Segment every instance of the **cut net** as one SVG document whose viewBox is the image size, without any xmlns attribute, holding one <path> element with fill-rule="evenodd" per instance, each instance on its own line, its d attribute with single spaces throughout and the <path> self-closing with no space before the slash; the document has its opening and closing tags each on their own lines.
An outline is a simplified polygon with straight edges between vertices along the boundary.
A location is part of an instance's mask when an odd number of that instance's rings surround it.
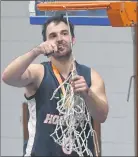
<svg viewBox="0 0 138 157">
<path fill-rule="evenodd" d="M 68 83 L 70 79 L 72 79 L 74 72 L 72 72 L 66 81 L 57 88 L 53 94 L 51 100 L 58 97 L 55 97 L 55 96 L 57 92 L 62 86 L 66 86 L 66 91 L 64 95 L 57 103 L 57 109 L 59 112 L 59 114 L 61 117 L 58 121 L 54 132 L 51 135 L 55 142 L 61 146 L 62 146 L 63 151 L 67 154 L 71 154 L 73 150 L 74 151 L 80 156 L 84 156 L 84 154 L 89 156 L 93 156 L 92 152 L 91 151 L 88 147 L 88 140 L 90 136 L 94 136 L 94 131 L 92 127 L 91 121 L 91 117 L 88 111 L 88 109 L 83 98 L 79 95 L 74 94 L 72 86 Z"/>
</svg>

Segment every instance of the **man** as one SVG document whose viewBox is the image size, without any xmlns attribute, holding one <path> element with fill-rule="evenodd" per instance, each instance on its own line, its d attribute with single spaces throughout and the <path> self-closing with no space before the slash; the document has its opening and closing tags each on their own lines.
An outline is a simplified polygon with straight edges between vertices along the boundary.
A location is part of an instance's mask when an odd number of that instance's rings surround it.
<svg viewBox="0 0 138 157">
<path fill-rule="evenodd" d="M 65 80 L 68 76 L 72 69 L 72 60 L 73 62 L 72 46 L 75 42 L 74 27 L 70 22 L 68 23 L 66 19 L 62 17 L 52 17 L 44 24 L 42 33 L 44 42 L 30 51 L 19 57 L 9 64 L 3 73 L 2 78 L 5 83 L 12 86 L 25 88 L 25 97 L 29 100 L 32 105 L 31 110 L 32 117 L 29 122 L 30 124 L 28 129 L 30 130 L 28 144 L 26 151 L 26 156 L 32 155 L 33 156 L 64 156 L 66 155 L 62 148 L 54 142 L 50 135 L 54 131 L 55 127 L 53 118 L 57 117 L 58 113 L 56 108 L 57 104 L 57 99 L 50 100 L 54 90 L 60 85 L 54 72 L 55 66 L 58 71 L 62 80 Z M 72 86 L 75 93 L 79 93 L 84 99 L 91 115 L 93 119 L 101 123 L 105 122 L 108 114 L 108 107 L 104 84 L 104 83 L 101 77 L 95 70 L 84 65 L 79 64 L 77 61 L 74 61 L 78 75 L 74 77 L 71 81 Z M 39 55 L 49 56 L 50 61 L 40 64 L 31 64 Z M 91 139 L 89 143 L 89 147 L 93 152 L 93 145 Z M 77 156 L 73 151 L 70 155 Z M 61 95 L 61 93 L 58 94 Z"/>
</svg>

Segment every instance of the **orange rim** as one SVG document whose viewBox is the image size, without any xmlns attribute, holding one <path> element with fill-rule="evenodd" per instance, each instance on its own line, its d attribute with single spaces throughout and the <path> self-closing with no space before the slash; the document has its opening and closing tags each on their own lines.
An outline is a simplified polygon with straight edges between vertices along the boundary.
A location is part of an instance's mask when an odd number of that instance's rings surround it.
<svg viewBox="0 0 138 157">
<path fill-rule="evenodd" d="M 71 2 L 46 2 L 37 4 L 37 6 L 38 10 L 42 11 L 49 10 L 85 10 L 90 9 L 88 10 L 97 9 L 107 9 L 107 8 L 110 4 L 110 2 L 87 2 L 83 1 L 79 2 L 73 2 L 69 1 Z"/>
<path fill-rule="evenodd" d="M 50 8 L 40 7 L 42 8 L 37 8 L 41 11 L 62 11 L 67 10 L 71 11 L 75 10 L 73 11 L 82 10 L 94 10 L 107 9 L 107 7 L 100 7 L 96 8 L 90 7 L 85 7 L 71 8 L 61 8 L 63 7 L 59 8 Z"/>
<path fill-rule="evenodd" d="M 42 2 L 40 1 L 40 3 L 39 4 L 42 3 L 42 4 L 51 4 L 51 5 L 55 5 L 55 4 L 63 5 L 63 4 L 67 4 L 68 5 L 68 4 L 98 4 L 99 3 L 99 4 L 109 4 L 110 3 L 110 1 L 109 2 L 97 1 L 96 2 L 95 1 L 54 1 L 53 3 L 52 1 Z M 112 1 L 111 2 L 112 2 Z"/>
</svg>

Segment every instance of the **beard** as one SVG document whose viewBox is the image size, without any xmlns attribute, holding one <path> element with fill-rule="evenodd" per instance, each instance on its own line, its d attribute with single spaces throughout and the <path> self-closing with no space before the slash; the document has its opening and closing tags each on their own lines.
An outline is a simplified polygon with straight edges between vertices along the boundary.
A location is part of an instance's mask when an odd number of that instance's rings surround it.
<svg viewBox="0 0 138 157">
<path fill-rule="evenodd" d="M 71 45 L 70 43 L 62 42 L 63 43 L 58 43 L 57 45 L 58 51 L 53 54 L 53 57 L 58 60 L 68 60 L 72 54 L 72 50 Z"/>
</svg>

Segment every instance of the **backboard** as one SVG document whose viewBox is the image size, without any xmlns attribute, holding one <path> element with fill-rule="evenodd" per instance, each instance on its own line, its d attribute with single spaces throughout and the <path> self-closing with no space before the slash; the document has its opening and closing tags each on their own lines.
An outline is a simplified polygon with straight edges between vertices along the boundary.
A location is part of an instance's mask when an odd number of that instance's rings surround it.
<svg viewBox="0 0 138 157">
<path fill-rule="evenodd" d="M 106 10 L 87 10 L 82 11 L 68 11 L 68 16 L 70 21 L 75 25 L 87 25 L 104 26 L 110 26 L 110 22 L 107 16 L 106 11 Z M 66 14 L 66 12 L 62 11 L 47 11 L 45 12 L 37 10 L 36 5 L 41 2 L 48 1 L 48 2 L 55 1 L 55 0 L 34 0 L 29 2 L 29 6 L 30 20 L 30 24 L 35 25 L 41 25 L 46 21 L 48 17 L 61 14 Z M 77 1 L 81 1 L 79 0 L 74 0 Z M 62 0 L 60 0 L 60 1 L 64 1 Z M 57 2 L 58 0 L 56 0 Z M 65 1 L 67 0 L 64 0 Z"/>
</svg>

